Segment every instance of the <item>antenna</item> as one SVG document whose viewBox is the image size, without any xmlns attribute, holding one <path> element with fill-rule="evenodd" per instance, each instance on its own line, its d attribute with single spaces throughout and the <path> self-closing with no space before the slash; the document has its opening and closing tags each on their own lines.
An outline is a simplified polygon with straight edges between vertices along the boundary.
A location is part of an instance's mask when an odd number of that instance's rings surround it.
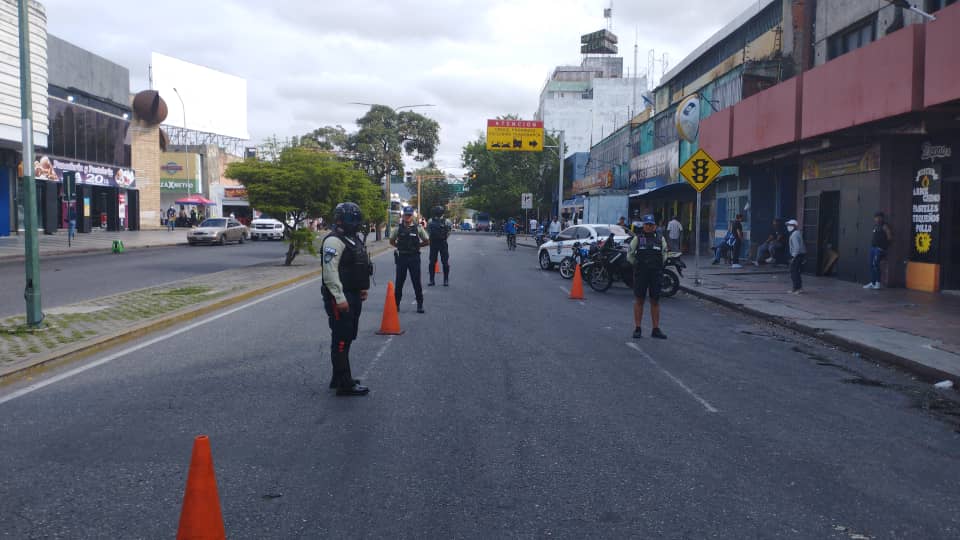
<svg viewBox="0 0 960 540">
<path fill-rule="evenodd" d="M 613 6 L 613 0 L 610 0 L 609 7 L 604 9 L 604 17 L 606 20 L 606 29 L 612 32 L 613 26 L 612 18 Z"/>
</svg>

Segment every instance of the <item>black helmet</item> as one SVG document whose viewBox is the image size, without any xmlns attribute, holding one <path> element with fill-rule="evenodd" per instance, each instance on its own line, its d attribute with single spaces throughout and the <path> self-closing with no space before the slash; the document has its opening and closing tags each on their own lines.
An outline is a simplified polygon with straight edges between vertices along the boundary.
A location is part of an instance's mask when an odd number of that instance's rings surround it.
<svg viewBox="0 0 960 540">
<path fill-rule="evenodd" d="M 432 209 L 432 213 L 434 217 L 442 217 L 445 211 L 445 209 L 441 206 L 436 206 Z"/>
<path fill-rule="evenodd" d="M 356 232 L 362 221 L 362 213 L 360 208 L 356 203 L 350 202 L 345 202 L 337 205 L 335 210 L 334 219 L 335 223 L 339 224 L 344 231 L 349 233 Z"/>
</svg>

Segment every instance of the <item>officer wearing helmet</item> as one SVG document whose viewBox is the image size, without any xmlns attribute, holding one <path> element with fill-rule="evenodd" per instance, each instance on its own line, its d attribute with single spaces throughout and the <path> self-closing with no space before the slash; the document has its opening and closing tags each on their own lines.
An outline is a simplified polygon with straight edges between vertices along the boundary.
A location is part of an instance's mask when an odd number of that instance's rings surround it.
<svg viewBox="0 0 960 540">
<path fill-rule="evenodd" d="M 365 246 L 358 232 L 362 219 L 361 211 L 357 203 L 345 202 L 336 205 L 334 221 L 334 230 L 322 241 L 322 294 L 331 332 L 331 355 L 333 374 L 329 386 L 336 389 L 337 396 L 363 396 L 370 390 L 352 377 L 349 359 L 350 346 L 357 337 L 362 304 L 367 298 L 372 268 Z"/>
<path fill-rule="evenodd" d="M 651 336 L 655 338 L 666 339 L 666 335 L 659 328 L 660 310 L 659 303 L 664 265 L 668 254 L 667 241 L 657 229 L 655 217 L 651 214 L 647 214 L 641 219 L 642 227 L 632 239 L 628 253 L 628 261 L 634 265 L 634 293 L 635 297 L 634 310 L 635 330 L 632 338 L 642 338 L 641 325 L 644 307 L 645 297 L 649 295 L 651 307 L 652 330 Z"/>
<path fill-rule="evenodd" d="M 423 302 L 424 301 L 421 280 L 421 262 L 420 249 L 430 244 L 429 237 L 421 225 L 414 221 L 414 209 L 408 206 L 403 209 L 403 217 L 401 222 L 391 233 L 390 244 L 397 249 L 395 253 L 396 270 L 396 277 L 395 298 L 398 310 L 401 304 L 402 293 L 407 273 L 409 273 L 414 290 L 417 303 L 417 313 L 424 313 Z"/>
<path fill-rule="evenodd" d="M 443 286 L 449 286 L 449 275 L 450 274 L 448 240 L 449 234 L 452 229 L 452 223 L 443 217 L 445 209 L 441 206 L 437 206 L 432 209 L 433 216 L 427 226 L 427 230 L 430 243 L 429 264 L 428 268 L 429 278 L 429 286 L 435 286 L 435 269 L 439 254 L 441 260 L 443 269 Z"/>
</svg>

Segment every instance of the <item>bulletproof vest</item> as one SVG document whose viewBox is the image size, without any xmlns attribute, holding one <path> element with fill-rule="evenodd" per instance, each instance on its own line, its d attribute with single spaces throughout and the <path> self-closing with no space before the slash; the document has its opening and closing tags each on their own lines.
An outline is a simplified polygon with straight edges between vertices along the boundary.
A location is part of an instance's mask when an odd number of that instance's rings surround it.
<svg viewBox="0 0 960 540">
<path fill-rule="evenodd" d="M 638 243 L 635 252 L 637 267 L 653 269 L 662 268 L 663 264 L 662 239 L 660 232 L 658 231 L 650 234 L 639 232 L 637 236 Z"/>
<path fill-rule="evenodd" d="M 446 222 L 443 218 L 432 218 L 427 227 L 427 229 L 431 242 L 438 242 L 447 240 L 449 231 Z"/>
<path fill-rule="evenodd" d="M 354 292 L 370 289 L 370 261 L 364 244 L 356 234 L 349 235 L 338 230 L 332 234 L 344 243 L 344 249 L 339 262 L 338 271 L 344 291 Z"/>
<path fill-rule="evenodd" d="M 401 254 L 414 254 L 419 253 L 421 243 L 418 232 L 418 225 L 414 224 L 409 227 L 402 223 L 398 225 L 397 248 Z"/>
</svg>

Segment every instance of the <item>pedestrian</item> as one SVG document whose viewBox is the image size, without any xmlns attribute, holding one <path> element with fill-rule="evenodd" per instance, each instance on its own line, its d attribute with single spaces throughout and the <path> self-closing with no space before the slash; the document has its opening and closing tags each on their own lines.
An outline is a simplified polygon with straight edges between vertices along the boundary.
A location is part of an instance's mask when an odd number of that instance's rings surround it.
<svg viewBox="0 0 960 540">
<path fill-rule="evenodd" d="M 626 223 L 626 219 L 625 216 L 620 216 L 617 225 L 621 227 L 622 228 L 626 229 L 630 226 Z"/>
<path fill-rule="evenodd" d="M 651 337 L 662 339 L 666 339 L 666 335 L 660 330 L 660 307 L 659 303 L 664 265 L 666 260 L 668 247 L 666 239 L 657 230 L 655 217 L 651 213 L 642 217 L 642 227 L 631 241 L 628 253 L 628 261 L 633 265 L 634 295 L 634 312 L 635 330 L 632 337 L 638 339 L 642 337 L 641 324 L 643 316 L 645 297 L 649 296 L 652 327 Z"/>
<path fill-rule="evenodd" d="M 670 250 L 674 252 L 679 252 L 681 249 L 681 235 L 683 231 L 683 227 L 678 216 L 674 215 L 667 226 Z"/>
<path fill-rule="evenodd" d="M 190 213 L 190 225 L 194 227 L 197 223 L 197 219 L 198 215 L 195 207 L 192 207 Z"/>
<path fill-rule="evenodd" d="M 171 204 L 166 213 L 167 219 L 167 225 L 168 231 L 173 231 L 176 226 L 176 220 L 177 214 L 174 205 Z"/>
<path fill-rule="evenodd" d="M 551 240 L 555 240 L 561 231 L 561 225 L 557 216 L 554 216 L 549 226 L 549 233 Z"/>
<path fill-rule="evenodd" d="M 443 269 L 443 286 L 449 286 L 449 276 L 450 272 L 449 257 L 448 239 L 452 226 L 451 222 L 444 218 L 444 209 L 441 205 L 433 208 L 433 216 L 428 224 L 427 229 L 430 243 L 429 262 L 428 270 L 429 278 L 428 286 L 435 286 L 435 269 L 439 254 Z"/>
<path fill-rule="evenodd" d="M 396 279 L 395 298 L 398 310 L 401 304 L 402 294 L 407 274 L 409 272 L 417 303 L 417 313 L 424 313 L 423 304 L 424 300 L 421 281 L 421 258 L 420 249 L 430 244 L 428 234 L 414 219 L 414 209 L 408 206 L 403 209 L 402 221 L 393 231 L 390 237 L 390 244 L 398 250 L 394 253 L 396 265 Z"/>
<path fill-rule="evenodd" d="M 786 224 L 789 237 L 788 241 L 789 245 L 789 251 L 791 258 L 790 267 L 790 271 L 792 282 L 792 288 L 788 293 L 800 295 L 802 290 L 802 281 L 801 274 L 805 261 L 806 251 L 804 241 L 796 220 L 790 219 Z"/>
<path fill-rule="evenodd" d="M 322 294 L 331 332 L 331 351 L 332 375 L 329 385 L 331 389 L 335 388 L 337 396 L 363 396 L 370 390 L 352 377 L 349 356 L 352 343 L 357 337 L 362 305 L 367 298 L 372 268 L 365 246 L 357 234 L 362 218 L 360 207 L 351 201 L 337 204 L 335 211 L 335 226 L 333 231 L 324 238 L 321 248 L 323 256 L 322 277 Z"/>
<path fill-rule="evenodd" d="M 763 261 L 769 264 L 775 264 L 778 257 L 782 252 L 786 242 L 779 219 L 774 219 L 772 223 L 772 228 L 766 240 L 758 247 L 755 259 L 752 264 L 759 267 Z"/>
<path fill-rule="evenodd" d="M 879 290 L 881 287 L 880 283 L 881 279 L 881 262 L 886 259 L 887 251 L 892 240 L 892 231 L 885 219 L 885 214 L 881 211 L 874 213 L 874 227 L 872 231 L 872 235 L 870 253 L 870 261 L 871 281 L 862 288 L 867 289 Z"/>
<path fill-rule="evenodd" d="M 743 214 L 737 214 L 732 226 L 732 231 L 734 235 L 734 242 L 732 249 L 731 257 L 732 261 L 731 268 L 736 269 L 743 268 L 739 261 L 744 237 L 742 221 L 743 221 Z"/>
</svg>

